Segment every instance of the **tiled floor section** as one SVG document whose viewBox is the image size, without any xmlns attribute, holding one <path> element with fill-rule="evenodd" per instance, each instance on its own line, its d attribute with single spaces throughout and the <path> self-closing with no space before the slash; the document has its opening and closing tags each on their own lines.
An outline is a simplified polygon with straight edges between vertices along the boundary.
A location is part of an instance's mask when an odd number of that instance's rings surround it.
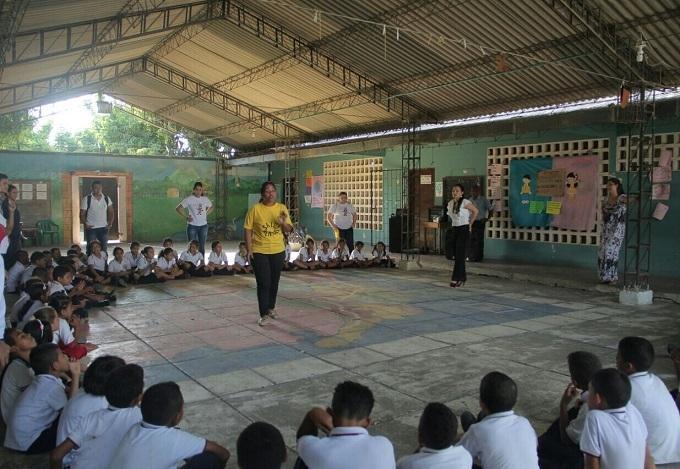
<svg viewBox="0 0 680 469">
<path fill-rule="evenodd" d="M 476 411 L 478 382 L 485 372 L 499 369 L 516 379 L 521 392 L 517 410 L 530 418 L 540 433 L 556 415 L 560 396 L 568 381 L 565 359 L 570 350 L 587 350 L 598 354 L 606 364 L 613 364 L 618 338 L 633 333 L 651 338 L 660 353 L 654 369 L 671 385 L 673 379 L 670 361 L 661 353 L 669 342 L 680 343 L 680 307 L 667 301 L 643 308 L 621 307 L 611 294 L 546 287 L 502 279 L 473 277 L 463 289 L 449 289 L 447 275 L 440 271 L 404 272 L 393 269 L 375 269 L 288 273 L 282 278 L 277 309 L 280 318 L 264 328 L 256 326 L 255 278 L 247 276 L 185 281 L 120 291 L 118 305 L 91 314 L 90 340 L 101 345 L 92 355 L 115 354 L 145 367 L 147 385 L 171 379 L 181 384 L 187 404 L 183 428 L 219 441 L 234 450 L 236 436 L 249 421 L 268 420 L 282 429 L 287 443 L 293 449 L 295 431 L 306 410 L 313 404 L 329 404 L 334 384 L 349 378 L 369 385 L 376 395 L 375 424 L 372 431 L 390 436 L 399 456 L 413 450 L 419 413 L 428 401 L 448 402 L 457 414 L 467 408 Z M 46 459 L 20 457 L 1 450 L 2 467 L 39 467 Z"/>
</svg>

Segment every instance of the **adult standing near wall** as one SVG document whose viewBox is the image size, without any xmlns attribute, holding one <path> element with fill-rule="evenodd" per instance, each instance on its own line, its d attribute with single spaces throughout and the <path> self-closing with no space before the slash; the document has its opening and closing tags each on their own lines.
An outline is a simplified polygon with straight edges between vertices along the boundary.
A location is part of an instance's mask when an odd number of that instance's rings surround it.
<svg viewBox="0 0 680 469">
<path fill-rule="evenodd" d="M 0 325 L 4 328 L 6 326 L 5 317 L 6 308 L 4 296 L 5 273 L 4 256 L 9 245 L 9 233 L 12 233 L 14 222 L 14 212 L 16 208 L 14 201 L 8 200 L 8 218 L 5 218 L 0 212 Z M 9 186 L 8 175 L 0 173 L 0 202 L 4 205 Z"/>
<path fill-rule="evenodd" d="M 357 218 L 357 214 L 356 210 L 352 204 L 348 202 L 348 197 L 345 191 L 339 193 L 337 202 L 331 205 L 327 213 L 327 218 L 328 222 L 334 230 L 336 241 L 341 238 L 345 239 L 347 245 L 351 251 L 354 247 L 353 228 Z"/>
<path fill-rule="evenodd" d="M 184 199 L 176 208 L 177 213 L 178 213 L 187 220 L 187 241 L 190 242 L 194 240 L 199 243 L 199 251 L 205 255 L 205 244 L 208 232 L 208 223 L 207 218 L 213 209 L 213 203 L 204 195 L 204 188 L 202 182 L 196 182 L 193 187 L 192 194 Z"/>
<path fill-rule="evenodd" d="M 17 207 L 17 201 L 19 193 L 18 187 L 10 184 L 7 191 L 7 196 L 2 203 L 2 215 L 5 219 L 9 219 L 10 215 L 10 204 L 14 207 L 13 222 L 13 228 L 5 233 L 9 238 L 9 245 L 6 254 L 3 255 L 5 268 L 9 270 L 15 263 L 18 251 L 22 248 L 21 223 L 21 217 L 19 209 Z"/>
<path fill-rule="evenodd" d="M 80 209 L 80 220 L 84 227 L 84 234 L 87 245 L 86 250 L 88 257 L 90 253 L 90 243 L 95 240 L 99 241 L 104 252 L 107 252 L 108 237 L 108 233 L 113 224 L 114 218 L 114 214 L 113 203 L 109 197 L 102 192 L 102 183 L 99 181 L 94 181 L 91 186 L 91 193 L 82 199 Z"/>
<path fill-rule="evenodd" d="M 293 228 L 287 207 L 283 204 L 276 202 L 277 193 L 275 183 L 268 181 L 261 185 L 261 198 L 259 202 L 249 209 L 244 222 L 244 235 L 249 258 L 256 278 L 259 313 L 258 325 L 263 326 L 269 318 L 276 318 L 275 308 L 281 271 L 283 267 L 285 257 L 284 234 L 290 232 Z"/>
<path fill-rule="evenodd" d="M 478 215 L 472 224 L 472 229 L 470 235 L 470 246 L 468 258 L 473 262 L 479 262 L 483 261 L 484 251 L 485 225 L 489 217 L 492 213 L 492 205 L 487 198 L 481 195 L 481 189 L 480 185 L 476 184 L 472 186 L 472 196 L 469 201 L 478 209 Z"/>
<path fill-rule="evenodd" d="M 455 184 L 452 189 L 452 197 L 447 206 L 447 212 L 452 221 L 453 233 L 452 241 L 453 245 L 453 251 L 455 256 L 454 267 L 450 284 L 451 287 L 460 287 L 465 283 L 466 279 L 465 260 L 472 226 L 478 214 L 478 211 L 474 204 L 464 197 L 464 187 L 460 184 Z"/>
<path fill-rule="evenodd" d="M 620 250 L 625 238 L 626 224 L 627 200 L 620 180 L 616 178 L 610 178 L 607 184 L 607 190 L 608 196 L 602 207 L 603 221 L 601 243 L 598 255 L 598 260 L 599 276 L 602 283 L 616 283 L 618 280 L 618 260 Z"/>
</svg>

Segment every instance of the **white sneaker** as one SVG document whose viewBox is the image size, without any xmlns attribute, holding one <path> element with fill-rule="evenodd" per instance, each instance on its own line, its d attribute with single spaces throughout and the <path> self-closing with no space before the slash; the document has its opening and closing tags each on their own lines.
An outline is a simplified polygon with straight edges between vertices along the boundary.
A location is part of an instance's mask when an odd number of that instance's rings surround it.
<svg viewBox="0 0 680 469">
<path fill-rule="evenodd" d="M 273 309 L 269 309 L 267 313 L 267 315 L 273 319 L 277 319 L 278 317 L 277 313 Z"/>
<path fill-rule="evenodd" d="M 257 322 L 259 326 L 263 327 L 268 321 L 268 317 L 267 316 L 263 316 L 259 318 Z"/>
</svg>

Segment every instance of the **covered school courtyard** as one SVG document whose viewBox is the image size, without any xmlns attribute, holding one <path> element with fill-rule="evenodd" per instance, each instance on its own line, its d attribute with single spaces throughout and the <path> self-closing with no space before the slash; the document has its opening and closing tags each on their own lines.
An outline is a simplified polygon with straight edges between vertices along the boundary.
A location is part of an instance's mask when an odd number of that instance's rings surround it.
<svg viewBox="0 0 680 469">
<path fill-rule="evenodd" d="M 172 238 L 178 251 L 186 249 L 185 223 L 173 210 L 200 180 L 215 208 L 209 219 L 209 241 L 221 240 L 233 262 L 247 210 L 258 202 L 261 183 L 272 180 L 296 227 L 291 239 L 295 256 L 305 237 L 335 241 L 325 214 L 343 190 L 358 211 L 353 240 L 365 242 L 368 253 L 381 240 L 401 267 L 283 272 L 275 321 L 259 328 L 254 276 L 200 278 L 116 289 L 117 303 L 90 311 L 88 331 L 79 340 L 99 344 L 86 360 L 110 353 L 144 366 L 146 386 L 167 380 L 180 383 L 186 405 L 182 428 L 235 450 L 236 437 L 249 422 L 264 420 L 280 428 L 289 449 L 288 468 L 295 463 L 295 430 L 311 405 L 329 405 L 335 384 L 348 379 L 368 385 L 377 398 L 370 433 L 388 436 L 400 458 L 416 449 L 418 419 L 427 402 L 445 402 L 456 413 L 478 410 L 479 379 L 494 369 L 510 375 L 520 386 L 516 412 L 529 418 L 539 436 L 559 414 L 559 401 L 570 379 L 565 357 L 576 349 L 595 353 L 605 366 L 614 366 L 618 340 L 634 334 L 652 341 L 658 355 L 652 370 L 672 389 L 678 382 L 666 346 L 680 344 L 680 259 L 676 233 L 680 228 L 680 4 L 674 1 L 538 0 L 380 0 L 376 1 L 248 0 L 0 0 L 0 117 L 24 113 L 37 118 L 53 103 L 95 93 L 101 113 L 123 112 L 167 134 L 209 144 L 213 153 L 173 152 L 50 151 L 0 147 L 0 170 L 17 186 L 27 251 L 85 242 L 79 213 L 92 181 L 99 180 L 114 201 L 115 219 L 109 238 L 127 249 L 132 240 L 158 248 L 164 238 Z M 467 264 L 469 278 L 462 288 L 449 288 L 453 261 L 445 255 L 451 226 L 446 207 L 457 183 L 469 194 L 476 185 L 491 204 L 482 232 L 484 258 Z M 618 177 L 629 196 L 617 280 L 605 286 L 598 275 L 598 252 L 604 238 L 603 206 L 610 177 Z M 0 448 L 0 468 L 46 467 L 48 457 L 19 455 Z M 49 237 L 40 237 L 44 220 L 55 230 Z M 648 304 L 621 304 L 621 292 L 630 293 L 629 301 Z"/>
</svg>

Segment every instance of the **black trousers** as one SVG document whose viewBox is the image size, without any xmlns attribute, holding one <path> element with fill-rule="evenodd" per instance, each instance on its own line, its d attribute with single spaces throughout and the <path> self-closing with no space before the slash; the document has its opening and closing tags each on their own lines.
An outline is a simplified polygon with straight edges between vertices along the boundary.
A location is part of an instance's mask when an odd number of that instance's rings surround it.
<svg viewBox="0 0 680 469">
<path fill-rule="evenodd" d="M 339 235 L 339 237 L 345 239 L 347 245 L 350 252 L 354 249 L 353 228 L 342 230 L 344 229 L 338 229 Z"/>
<path fill-rule="evenodd" d="M 59 417 L 57 417 L 53 423 L 39 435 L 39 436 L 26 451 L 27 454 L 40 454 L 48 452 L 52 450 L 56 447 L 56 442 Z"/>
<path fill-rule="evenodd" d="M 472 230 L 470 236 L 470 244 L 468 256 L 471 261 L 482 261 L 484 252 L 484 240 L 486 219 L 482 219 L 474 222 L 472 226 Z"/>
<path fill-rule="evenodd" d="M 470 229 L 469 225 L 453 226 L 453 236 L 452 241 L 454 248 L 455 261 L 454 262 L 454 267 L 451 279 L 453 281 L 466 281 L 465 261 L 470 235 Z"/>
<path fill-rule="evenodd" d="M 219 458 L 213 453 L 205 451 L 185 460 L 185 464 L 181 469 L 220 469 L 225 467 L 225 463 L 221 462 Z"/>
<path fill-rule="evenodd" d="M 566 443 L 562 443 L 559 428 L 559 419 L 555 420 L 546 432 L 538 438 L 538 448 L 539 464 L 542 469 L 578 469 L 583 468 L 584 462 L 584 458 L 579 446 L 571 442 Z M 578 414 L 578 408 L 571 408 L 568 412 L 568 420 L 570 421 L 576 418 Z"/>
<path fill-rule="evenodd" d="M 274 254 L 253 253 L 252 267 L 255 275 L 257 286 L 257 292 L 259 312 L 261 317 L 265 316 L 268 310 L 275 308 L 279 282 L 285 258 L 285 251 Z"/>
</svg>

